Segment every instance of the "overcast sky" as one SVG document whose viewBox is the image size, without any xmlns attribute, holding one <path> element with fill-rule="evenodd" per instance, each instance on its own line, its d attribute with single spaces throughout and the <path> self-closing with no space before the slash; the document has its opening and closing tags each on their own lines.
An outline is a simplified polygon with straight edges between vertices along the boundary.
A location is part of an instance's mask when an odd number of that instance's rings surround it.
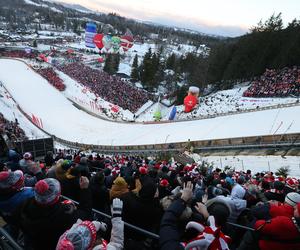
<svg viewBox="0 0 300 250">
<path fill-rule="evenodd" d="M 259 21 L 268 19 L 273 13 L 277 14 L 282 11 L 282 17 L 285 25 L 295 18 L 300 19 L 300 0 L 57 0 L 70 3 L 76 3 L 92 9 L 107 13 L 110 12 L 115 12 L 123 16 L 131 18 L 184 28 L 188 28 L 206 33 L 227 36 L 238 36 L 247 32 L 252 26 L 256 25 Z"/>
</svg>

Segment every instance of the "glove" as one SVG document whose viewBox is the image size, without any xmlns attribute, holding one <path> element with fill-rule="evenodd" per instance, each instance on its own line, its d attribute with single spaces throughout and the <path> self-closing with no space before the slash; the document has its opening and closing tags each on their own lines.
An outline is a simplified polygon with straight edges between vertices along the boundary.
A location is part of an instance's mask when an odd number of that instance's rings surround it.
<svg viewBox="0 0 300 250">
<path fill-rule="evenodd" d="M 112 217 L 121 217 L 122 210 L 123 206 L 123 201 L 119 200 L 121 199 L 115 198 L 113 201 L 112 207 L 111 209 Z"/>
<path fill-rule="evenodd" d="M 97 231 L 99 231 L 99 229 L 104 232 L 107 230 L 107 224 L 103 222 L 96 221 L 92 221 L 92 222 L 95 226 Z"/>
</svg>

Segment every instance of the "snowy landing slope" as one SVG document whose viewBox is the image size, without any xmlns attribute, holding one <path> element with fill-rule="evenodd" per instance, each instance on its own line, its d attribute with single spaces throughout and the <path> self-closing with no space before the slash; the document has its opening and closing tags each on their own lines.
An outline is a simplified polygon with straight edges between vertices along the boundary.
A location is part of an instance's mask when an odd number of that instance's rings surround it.
<svg viewBox="0 0 300 250">
<path fill-rule="evenodd" d="M 68 140 L 91 144 L 110 145 L 136 145 L 162 143 L 179 142 L 187 141 L 188 139 L 195 140 L 199 140 L 236 137 L 262 135 L 273 134 L 276 130 L 276 134 L 285 133 L 295 133 L 300 132 L 300 106 L 295 107 L 248 113 L 221 117 L 203 120 L 172 123 L 160 124 L 123 124 L 102 120 L 89 115 L 83 111 L 77 109 L 59 91 L 54 88 L 43 78 L 37 74 L 22 62 L 10 59 L 0 59 L 0 80 L 25 112 L 31 116 L 33 115 L 40 120 L 44 130 L 60 138 Z"/>
</svg>

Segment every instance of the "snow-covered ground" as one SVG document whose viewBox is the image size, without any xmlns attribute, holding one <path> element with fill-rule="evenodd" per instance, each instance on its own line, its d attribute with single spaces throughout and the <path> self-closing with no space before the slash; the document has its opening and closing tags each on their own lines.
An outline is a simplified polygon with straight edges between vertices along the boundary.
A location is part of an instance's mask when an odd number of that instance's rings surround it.
<svg viewBox="0 0 300 250">
<path fill-rule="evenodd" d="M 12 121 L 18 120 L 20 126 L 24 131 L 27 137 L 31 139 L 41 138 L 45 137 L 49 137 L 43 132 L 31 123 L 18 109 L 16 104 L 10 95 L 5 89 L 1 82 L 0 83 L 0 111 L 4 116 L 7 120 Z"/>
<path fill-rule="evenodd" d="M 243 97 L 243 92 L 250 86 L 243 84 L 243 85 L 239 85 L 234 88 L 229 90 L 219 91 L 210 95 L 203 97 L 199 97 L 199 104 L 197 108 L 193 111 L 189 113 L 183 112 L 185 106 L 181 105 L 177 106 L 177 112 L 175 120 L 181 120 L 197 118 L 201 118 L 209 116 L 212 116 L 234 112 L 249 110 L 254 110 L 265 107 L 274 106 L 281 104 L 287 104 L 296 103 L 299 99 L 290 97 L 286 98 L 251 98 Z M 153 108 L 139 117 L 136 121 L 153 121 L 153 115 L 156 110 L 157 112 L 157 107 L 153 105 Z M 162 113 L 162 120 L 168 120 L 172 107 L 166 107 L 160 104 L 160 108 Z"/>
<path fill-rule="evenodd" d="M 296 177 L 300 178 L 300 156 L 286 156 L 284 159 L 280 156 L 244 156 L 240 155 L 238 156 L 210 156 L 201 158 L 201 159 L 213 164 L 214 167 L 218 167 L 223 169 L 225 166 L 233 167 L 237 170 L 241 170 L 245 171 L 249 168 L 253 173 L 267 171 L 271 171 L 275 173 L 280 167 L 289 167 L 290 171 L 290 176 Z"/>
<path fill-rule="evenodd" d="M 276 128 L 280 125 L 275 133 L 296 133 L 300 131 L 300 117 L 295 115 L 300 112 L 300 107 L 294 107 L 255 112 L 236 115 L 218 117 L 213 119 L 161 124 L 123 124 L 101 120 L 86 113 L 74 107 L 70 101 L 66 99 L 64 95 L 52 87 L 47 81 L 37 74 L 22 62 L 9 59 L 0 59 L 0 79 L 18 103 L 28 114 L 32 114 L 40 119 L 43 125 L 43 129 L 50 133 L 67 140 L 88 143 L 106 145 L 135 145 L 160 143 L 183 142 L 189 139 L 194 140 L 200 140 L 246 136 L 264 135 L 269 134 L 272 127 Z M 18 72 L 18 74 L 6 73 L 8 72 Z"/>
</svg>

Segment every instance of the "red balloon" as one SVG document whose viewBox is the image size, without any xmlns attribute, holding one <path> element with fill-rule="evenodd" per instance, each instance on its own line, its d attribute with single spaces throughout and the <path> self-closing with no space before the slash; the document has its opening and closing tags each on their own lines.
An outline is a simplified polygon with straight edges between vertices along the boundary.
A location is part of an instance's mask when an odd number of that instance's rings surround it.
<svg viewBox="0 0 300 250">
<path fill-rule="evenodd" d="M 102 49 L 104 45 L 103 44 L 102 40 L 104 36 L 103 34 L 97 34 L 94 36 L 94 40 L 93 40 L 95 44 L 97 47 L 97 48 Z"/>
<path fill-rule="evenodd" d="M 191 112 L 194 107 L 195 107 L 198 102 L 198 101 L 197 97 L 192 95 L 189 95 L 185 97 L 184 100 L 184 104 L 185 108 L 184 112 L 189 113 L 187 112 Z"/>
<path fill-rule="evenodd" d="M 132 36 L 129 36 L 125 35 L 121 37 L 121 41 L 120 46 L 123 47 L 123 50 L 126 51 L 132 47 L 133 45 L 133 41 L 134 41 Z"/>
</svg>

